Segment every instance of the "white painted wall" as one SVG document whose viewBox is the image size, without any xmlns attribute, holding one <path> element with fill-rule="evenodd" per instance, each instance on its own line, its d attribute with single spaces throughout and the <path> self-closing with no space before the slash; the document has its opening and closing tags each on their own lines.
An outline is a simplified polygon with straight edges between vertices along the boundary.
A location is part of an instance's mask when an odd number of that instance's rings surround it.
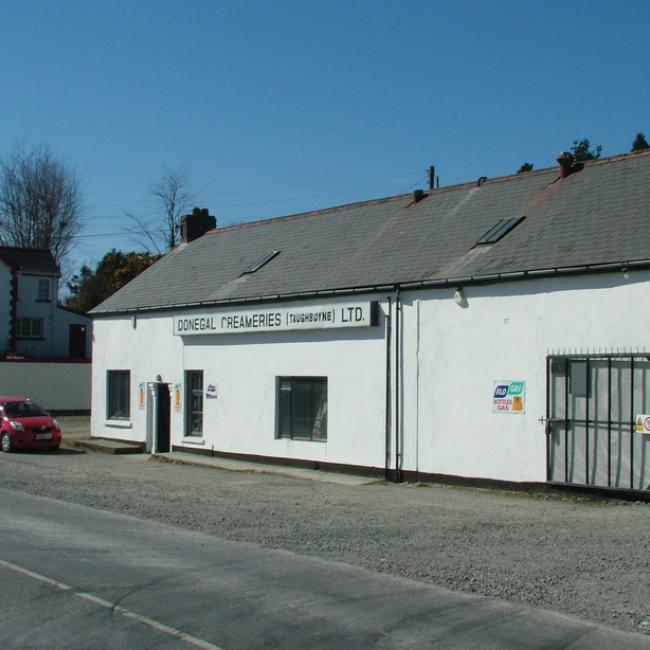
<svg viewBox="0 0 650 650">
<path fill-rule="evenodd" d="M 28 396 L 47 410 L 63 410 L 86 411 L 90 410 L 91 380 L 91 363 L 11 361 L 0 361 L 0 394 L 9 395 Z"/>
<path fill-rule="evenodd" d="M 594 351 L 631 350 L 650 351 L 650 338 L 643 314 L 650 313 L 650 272 L 636 273 L 581 276 L 464 288 L 468 306 L 462 309 L 453 300 L 454 289 L 429 292 L 408 293 L 404 307 L 404 429 L 405 447 L 404 468 L 426 472 L 517 481 L 545 481 L 545 425 L 538 419 L 545 415 L 545 358 L 551 349 Z M 494 380 L 526 380 L 526 412 L 521 415 L 492 413 L 492 390 Z M 419 305 L 419 352 L 417 348 L 418 299 Z"/>
<path fill-rule="evenodd" d="M 515 481 L 545 481 L 545 426 L 538 419 L 545 414 L 545 361 L 549 350 L 650 350 L 650 340 L 643 316 L 650 312 L 650 272 L 634 272 L 548 279 L 465 288 L 467 308 L 460 308 L 453 300 L 454 289 L 402 291 L 400 437 L 401 466 L 404 470 Z M 157 374 L 172 385 L 183 382 L 184 369 L 204 370 L 204 384 L 217 383 L 218 399 L 204 399 L 204 439 L 183 439 L 183 412 L 172 412 L 172 444 L 231 452 L 383 468 L 385 448 L 386 322 L 382 316 L 379 327 L 356 330 L 303 331 L 182 337 L 172 336 L 172 314 L 138 316 L 135 328 L 131 318 L 102 318 L 95 320 L 92 432 L 97 436 L 145 441 L 147 410 L 138 408 L 138 384 L 155 381 Z M 276 376 L 327 376 L 328 380 L 328 439 L 326 443 L 276 439 Z M 106 370 L 131 369 L 131 419 L 126 423 L 106 422 Z M 492 413 L 492 393 L 494 380 L 521 380 L 526 382 L 526 412 L 519 416 Z M 387 295 L 366 297 L 381 300 L 384 314 L 387 310 Z M 396 404 L 391 404 L 394 437 Z M 305 305 L 324 301 L 304 301 Z"/>
<path fill-rule="evenodd" d="M 170 315 L 138 316 L 135 329 L 130 318 L 95 319 L 94 330 L 92 433 L 97 436 L 144 441 L 146 434 L 146 408 L 139 409 L 138 388 L 141 383 L 154 382 L 157 374 L 173 385 L 183 382 L 184 370 L 204 370 L 204 385 L 217 384 L 218 399 L 204 399 L 204 436 L 202 440 L 183 438 L 183 412 L 172 411 L 172 443 L 220 451 L 383 467 L 384 457 L 385 334 L 383 326 L 353 329 L 234 334 L 181 337 L 172 335 L 172 319 Z M 328 442 L 276 439 L 276 378 L 280 376 L 323 376 L 328 378 Z M 106 421 L 106 373 L 108 369 L 131 369 L 131 420 L 127 423 Z M 321 301 L 306 301 L 290 305 L 320 305 Z M 358 302 L 364 299 L 356 297 L 350 300 L 338 299 L 337 303 Z"/>
<path fill-rule="evenodd" d="M 20 274 L 18 280 L 18 297 L 16 317 L 40 318 L 43 322 L 43 339 L 17 338 L 16 343 L 16 352 L 20 355 L 31 357 L 48 357 L 65 358 L 69 356 L 69 324 L 81 324 L 87 327 L 86 349 L 87 357 L 90 357 L 92 347 L 91 322 L 90 318 L 58 307 L 57 298 L 57 280 L 55 276 L 24 274 Z M 38 301 L 38 288 L 40 279 L 48 279 L 50 286 L 50 301 Z"/>
</svg>

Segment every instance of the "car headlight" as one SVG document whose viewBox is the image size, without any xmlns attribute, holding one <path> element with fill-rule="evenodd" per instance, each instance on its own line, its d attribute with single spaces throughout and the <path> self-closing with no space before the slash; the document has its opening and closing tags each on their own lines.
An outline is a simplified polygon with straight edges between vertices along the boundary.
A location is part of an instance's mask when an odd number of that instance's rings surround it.
<svg viewBox="0 0 650 650">
<path fill-rule="evenodd" d="M 60 425 L 58 421 L 57 420 L 53 418 L 52 421 L 55 428 L 60 429 Z"/>
<path fill-rule="evenodd" d="M 10 421 L 11 426 L 16 430 L 19 431 L 24 431 L 25 429 L 24 425 L 21 422 L 17 421 Z"/>
</svg>

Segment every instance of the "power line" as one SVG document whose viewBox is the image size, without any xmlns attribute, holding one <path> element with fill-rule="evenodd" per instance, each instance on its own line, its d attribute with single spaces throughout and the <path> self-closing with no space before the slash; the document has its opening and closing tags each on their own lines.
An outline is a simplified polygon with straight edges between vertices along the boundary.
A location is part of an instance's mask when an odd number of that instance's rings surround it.
<svg viewBox="0 0 650 650">
<path fill-rule="evenodd" d="M 207 198 L 223 196 L 227 196 L 265 192 L 270 192 L 279 190 L 303 188 L 308 187 L 317 187 L 326 185 L 372 181 L 376 181 L 387 178 L 384 176 L 370 176 L 364 177 L 343 179 L 288 185 L 284 185 L 255 188 L 250 188 L 221 192 L 210 192 L 206 194 L 201 193 L 201 198 Z M 153 203 L 151 199 L 126 202 L 103 204 L 92 204 L 87 207 L 92 209 L 136 205 L 149 204 Z M 410 173 L 402 175 L 412 175 Z"/>
</svg>

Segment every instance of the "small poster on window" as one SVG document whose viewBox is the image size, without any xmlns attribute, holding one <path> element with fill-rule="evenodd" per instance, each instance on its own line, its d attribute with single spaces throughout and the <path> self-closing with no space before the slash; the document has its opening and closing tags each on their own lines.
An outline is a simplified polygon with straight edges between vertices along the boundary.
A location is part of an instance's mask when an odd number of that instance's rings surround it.
<svg viewBox="0 0 650 650">
<path fill-rule="evenodd" d="M 209 399 L 216 399 L 217 397 L 217 387 L 215 383 L 208 383 L 206 389 L 206 398 Z"/>
<path fill-rule="evenodd" d="M 138 393 L 138 406 L 139 410 L 143 410 L 145 405 L 145 397 L 146 385 L 145 383 L 141 383 L 139 384 Z"/>
<path fill-rule="evenodd" d="M 182 408 L 182 383 L 176 383 L 174 387 L 174 409 L 176 412 L 180 412 Z"/>
</svg>

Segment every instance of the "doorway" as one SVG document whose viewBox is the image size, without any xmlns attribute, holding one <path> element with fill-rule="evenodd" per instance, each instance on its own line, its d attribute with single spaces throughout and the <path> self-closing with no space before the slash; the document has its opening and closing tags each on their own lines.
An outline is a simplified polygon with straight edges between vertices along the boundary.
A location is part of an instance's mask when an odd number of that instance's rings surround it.
<svg viewBox="0 0 650 650">
<path fill-rule="evenodd" d="M 156 419 L 156 452 L 161 453 L 170 452 L 170 385 L 162 382 L 158 382 L 154 384 L 155 389 Z"/>
<path fill-rule="evenodd" d="M 69 327 L 69 358 L 76 359 L 86 358 L 86 325 L 72 324 Z"/>
</svg>

